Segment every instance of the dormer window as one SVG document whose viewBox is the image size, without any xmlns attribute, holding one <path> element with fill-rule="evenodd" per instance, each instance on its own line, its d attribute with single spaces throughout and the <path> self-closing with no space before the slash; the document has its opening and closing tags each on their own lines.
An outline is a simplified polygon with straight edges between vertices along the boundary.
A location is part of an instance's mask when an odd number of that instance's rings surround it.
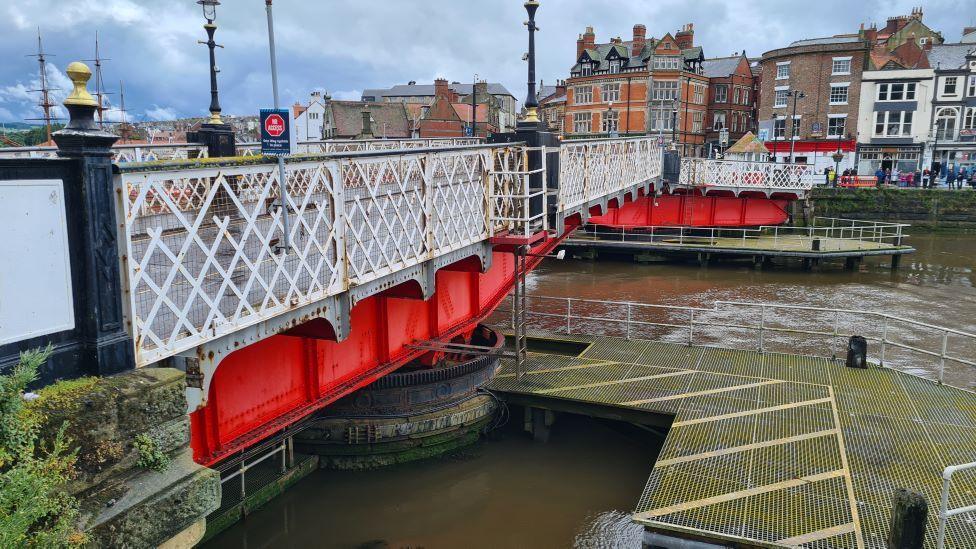
<svg viewBox="0 0 976 549">
<path fill-rule="evenodd" d="M 622 61 L 618 59 L 614 59 L 609 62 L 609 70 L 611 74 L 620 73 Z"/>
<path fill-rule="evenodd" d="M 581 73 L 580 71 L 581 76 L 588 76 L 593 74 L 592 64 L 588 62 L 583 62 L 585 63 L 581 63 Z"/>
</svg>

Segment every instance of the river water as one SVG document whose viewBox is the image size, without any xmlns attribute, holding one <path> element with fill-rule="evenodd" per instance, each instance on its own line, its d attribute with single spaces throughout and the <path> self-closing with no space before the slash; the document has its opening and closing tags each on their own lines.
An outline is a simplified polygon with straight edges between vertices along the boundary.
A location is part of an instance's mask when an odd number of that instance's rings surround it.
<svg viewBox="0 0 976 549">
<path fill-rule="evenodd" d="M 651 468 L 660 441 L 591 420 L 569 416 L 556 421 L 549 443 L 537 445 L 519 430 L 519 417 L 481 443 L 455 456 L 362 473 L 318 471 L 208 544 L 213 548 L 328 547 L 374 549 L 479 547 L 639 547 L 640 530 L 629 523 L 628 511 L 633 508 Z M 692 264 L 637 265 L 628 260 L 546 261 L 528 280 L 531 294 L 683 305 L 708 306 L 717 300 L 777 301 L 824 307 L 874 310 L 976 333 L 976 235 L 919 235 L 909 239 L 918 252 L 903 258 L 900 269 L 891 272 L 886 258 L 867 259 L 857 271 L 845 271 L 839 264 L 814 272 L 776 267 L 755 270 L 748 266 L 714 264 L 705 269 Z M 955 368 L 953 380 L 964 385 L 976 385 L 972 370 Z"/>
</svg>

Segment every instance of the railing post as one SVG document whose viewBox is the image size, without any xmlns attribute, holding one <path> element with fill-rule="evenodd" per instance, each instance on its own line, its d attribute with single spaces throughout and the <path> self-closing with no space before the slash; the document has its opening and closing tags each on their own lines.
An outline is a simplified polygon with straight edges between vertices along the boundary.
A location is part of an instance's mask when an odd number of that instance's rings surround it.
<svg viewBox="0 0 976 549">
<path fill-rule="evenodd" d="M 572 298 L 567 298 L 567 315 L 566 324 L 567 334 L 571 334 L 571 328 L 572 306 Z"/>
<path fill-rule="evenodd" d="M 287 444 L 286 439 L 283 439 L 279 451 L 281 452 L 280 469 L 279 468 L 280 474 L 284 474 L 287 470 L 286 460 L 287 456 L 286 446 Z"/>
<path fill-rule="evenodd" d="M 631 332 L 632 310 L 631 302 L 627 302 L 627 310 L 626 333 L 626 339 L 629 340 L 631 339 Z"/>
<path fill-rule="evenodd" d="M 62 130 L 54 133 L 53 138 L 58 147 L 58 157 L 76 159 L 74 180 L 64 181 L 65 206 L 71 262 L 71 285 L 75 311 L 83 312 L 84 316 L 76 319 L 74 328 L 80 344 L 68 353 L 56 351 L 49 362 L 54 365 L 67 361 L 75 362 L 75 370 L 96 375 L 107 375 L 134 368 L 135 364 L 133 339 L 126 326 L 122 299 L 128 300 L 130 288 L 121 273 L 129 271 L 126 256 L 120 254 L 119 237 L 125 238 L 124 214 L 118 212 L 128 196 L 123 196 L 124 189 L 116 189 L 112 171 L 112 146 L 118 138 L 114 135 L 100 130 L 93 119 L 97 104 L 85 87 L 92 74 L 86 65 L 76 62 L 68 65 L 67 72 L 75 87 L 64 103 L 70 114 L 69 124 Z"/>
<path fill-rule="evenodd" d="M 943 485 L 940 500 L 940 504 L 938 516 L 937 549 L 944 549 L 945 532 L 947 524 L 947 520 L 949 492 L 951 483 L 951 472 L 943 471 Z"/>
<path fill-rule="evenodd" d="M 693 343 L 694 334 L 695 316 L 695 311 L 693 308 L 690 312 L 689 328 L 688 341 L 687 345 L 692 347 Z"/>
<path fill-rule="evenodd" d="M 942 344 L 942 348 L 940 358 L 940 365 L 939 378 L 938 383 L 941 385 L 944 381 L 944 372 L 947 353 L 948 335 L 948 331 L 943 329 Z"/>
<path fill-rule="evenodd" d="M 240 487 L 240 497 L 242 501 L 246 498 L 246 482 L 245 477 L 247 468 L 245 464 L 245 460 L 242 459 L 239 470 L 239 476 L 241 480 Z"/>
<path fill-rule="evenodd" d="M 885 316 L 884 318 L 882 334 L 881 345 L 881 352 L 880 365 L 884 366 L 885 361 L 886 357 L 886 349 L 889 317 Z"/>
<path fill-rule="evenodd" d="M 834 345 L 836 346 L 839 334 L 838 329 L 839 331 L 839 312 L 835 311 L 834 313 L 833 330 L 833 337 Z M 833 357 L 835 360 L 837 357 L 837 350 L 835 346 Z"/>
<path fill-rule="evenodd" d="M 764 352 L 764 339 L 765 321 L 766 305 L 761 305 L 761 318 L 759 334 L 759 352 L 762 353 Z"/>
</svg>

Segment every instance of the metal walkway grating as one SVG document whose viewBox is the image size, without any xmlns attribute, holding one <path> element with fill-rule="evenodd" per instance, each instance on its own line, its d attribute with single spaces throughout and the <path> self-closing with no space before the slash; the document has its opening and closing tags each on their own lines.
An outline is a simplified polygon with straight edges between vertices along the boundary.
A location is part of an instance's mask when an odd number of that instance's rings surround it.
<svg viewBox="0 0 976 549">
<path fill-rule="evenodd" d="M 498 391 L 606 404 L 675 416 L 673 423 L 634 512 L 634 520 L 652 528 L 765 545 L 825 548 L 884 547 L 889 527 L 891 500 L 896 488 L 908 488 L 924 493 L 930 505 L 927 545 L 934 547 L 942 469 L 947 465 L 969 461 L 976 455 L 976 394 L 887 369 L 853 370 L 829 359 L 582 335 L 567 336 L 537 333 L 533 336 L 590 343 L 578 358 L 530 352 L 523 380 L 515 379 L 512 361 L 507 361 L 491 388 Z M 963 515 L 949 520 L 947 547 L 976 547 L 976 517 Z M 976 503 L 976 474 L 955 477 L 950 507 Z"/>
</svg>

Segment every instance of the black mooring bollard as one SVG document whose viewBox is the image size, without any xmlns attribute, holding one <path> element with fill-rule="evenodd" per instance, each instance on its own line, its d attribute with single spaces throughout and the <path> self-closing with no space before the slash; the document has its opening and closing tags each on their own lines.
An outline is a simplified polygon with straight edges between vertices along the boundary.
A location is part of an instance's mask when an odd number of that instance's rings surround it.
<svg viewBox="0 0 976 549">
<path fill-rule="evenodd" d="M 896 490 L 893 500 L 893 507 L 887 545 L 887 549 L 919 549 L 923 547 L 928 507 L 927 501 L 923 495 L 919 493 L 900 488 Z"/>
<path fill-rule="evenodd" d="M 854 335 L 849 338 L 846 362 L 846 367 L 857 368 L 867 368 L 867 340 L 862 336 Z"/>
</svg>

